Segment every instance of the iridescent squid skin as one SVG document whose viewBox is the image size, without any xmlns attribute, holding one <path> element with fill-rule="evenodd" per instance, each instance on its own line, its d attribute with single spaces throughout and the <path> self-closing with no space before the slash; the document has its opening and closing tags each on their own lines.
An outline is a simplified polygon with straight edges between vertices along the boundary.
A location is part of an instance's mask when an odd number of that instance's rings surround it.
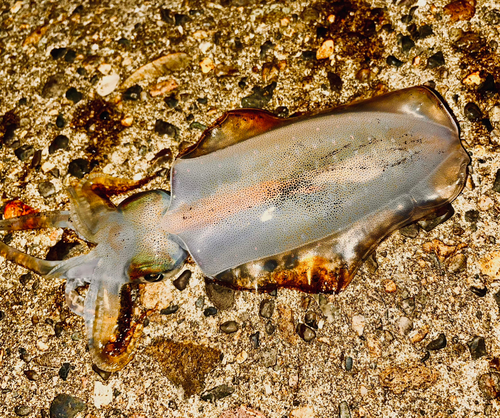
<svg viewBox="0 0 500 418">
<path fill-rule="evenodd" d="M 127 283 L 152 282 L 175 276 L 189 254 L 207 277 L 231 288 L 268 291 L 282 286 L 309 292 L 333 293 L 342 291 L 350 282 L 363 261 L 385 237 L 403 226 L 433 215 L 449 205 L 463 189 L 469 157 L 460 144 L 458 126 L 440 98 L 427 87 L 414 87 L 316 114 L 283 119 L 261 110 L 247 109 L 228 112 L 206 131 L 198 143 L 174 163 L 171 172 L 171 195 L 161 189 L 138 193 L 115 206 L 109 199 L 109 194 L 132 189 L 146 183 L 93 174 L 69 190 L 70 210 L 35 214 L 0 221 L 0 229 L 9 231 L 49 227 L 73 228 L 83 239 L 97 244 L 89 253 L 63 261 L 46 261 L 30 256 L 0 242 L 0 254 L 7 259 L 45 276 L 66 279 L 66 299 L 71 310 L 85 319 L 92 361 L 102 370 L 117 371 L 131 360 L 142 326 L 142 318 L 131 320 L 133 300 Z M 86 284 L 90 284 L 85 300 L 76 289 Z"/>
</svg>

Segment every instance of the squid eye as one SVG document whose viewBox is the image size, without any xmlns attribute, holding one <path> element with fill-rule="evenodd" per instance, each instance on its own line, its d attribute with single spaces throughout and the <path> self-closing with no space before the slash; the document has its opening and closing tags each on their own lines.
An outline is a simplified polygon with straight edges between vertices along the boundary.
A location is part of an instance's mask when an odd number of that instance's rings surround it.
<svg viewBox="0 0 500 418">
<path fill-rule="evenodd" d="M 143 277 L 145 281 L 153 283 L 153 282 L 157 282 L 161 281 L 164 277 L 164 275 L 160 273 L 155 273 L 151 274 L 147 274 Z"/>
</svg>

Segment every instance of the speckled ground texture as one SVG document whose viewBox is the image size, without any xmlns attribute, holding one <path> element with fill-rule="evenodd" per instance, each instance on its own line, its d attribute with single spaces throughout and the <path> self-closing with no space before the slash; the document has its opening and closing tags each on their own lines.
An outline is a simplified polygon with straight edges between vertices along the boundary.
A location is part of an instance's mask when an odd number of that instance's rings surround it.
<svg viewBox="0 0 500 418">
<path fill-rule="evenodd" d="M 500 416 L 499 344 L 500 264 L 499 240 L 500 178 L 495 182 L 500 165 L 500 5 L 494 1 L 403 0 L 366 2 L 217 0 L 213 2 L 102 1 L 88 2 L 7 0 L 0 4 L 0 169 L 2 205 L 16 198 L 40 211 L 68 208 L 65 188 L 89 170 L 138 179 L 164 168 L 164 175 L 145 187 L 169 189 L 168 167 L 179 151 L 195 142 L 203 130 L 226 111 L 251 103 L 281 114 L 312 111 L 414 85 L 429 84 L 444 97 L 459 122 L 462 141 L 472 160 L 466 187 L 454 203 L 455 216 L 428 232 L 416 227 L 397 232 L 383 242 L 343 294 L 325 297 L 281 289 L 274 295 L 245 292 L 207 294 L 205 280 L 193 262 L 185 265 L 193 274 L 186 289 L 180 291 L 170 282 L 141 288 L 142 307 L 156 307 L 144 331 L 135 359 L 120 372 L 101 376 L 93 371 L 85 340 L 83 320 L 71 313 L 64 302 L 64 281 L 44 279 L 10 263 L 0 261 L 0 416 L 56 417 L 54 398 L 65 393 L 84 402 L 56 416 L 103 417 L 366 417 L 463 417 Z M 62 238 L 62 230 L 21 232 L 4 237 L 12 246 L 42 257 Z M 168 65 L 132 82 L 142 87 L 142 92 L 126 92 L 123 83 L 142 66 L 179 51 L 181 71 Z M 193 369 L 187 357 L 169 358 L 183 351 L 207 360 L 187 384 L 179 368 Z M 296 326 L 307 318 L 319 326 L 309 343 L 296 334 Z M 273 300 L 275 308 L 270 319 L 258 314 L 262 300 Z M 220 324 L 234 320 L 240 329 L 231 335 L 220 331 Z M 49 152 L 49 146 L 59 134 L 70 139 L 54 141 L 63 148 Z M 203 313 L 215 303 L 221 307 L 213 317 Z M 178 310 L 168 316 L 159 310 L 178 304 Z"/>
</svg>

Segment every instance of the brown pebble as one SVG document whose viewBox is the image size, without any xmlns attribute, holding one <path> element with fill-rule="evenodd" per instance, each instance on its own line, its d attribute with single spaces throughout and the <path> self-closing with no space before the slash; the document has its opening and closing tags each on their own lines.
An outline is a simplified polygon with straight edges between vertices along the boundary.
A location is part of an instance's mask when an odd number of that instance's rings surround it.
<svg viewBox="0 0 500 418">
<path fill-rule="evenodd" d="M 455 22 L 461 20 L 470 20 L 475 14 L 476 0 L 456 0 L 446 5 L 443 9 L 444 14 L 449 15 L 452 22 Z"/>
<path fill-rule="evenodd" d="M 386 280 L 384 283 L 384 288 L 387 293 L 394 293 L 398 290 L 397 289 L 396 283 L 392 280 Z"/>
</svg>

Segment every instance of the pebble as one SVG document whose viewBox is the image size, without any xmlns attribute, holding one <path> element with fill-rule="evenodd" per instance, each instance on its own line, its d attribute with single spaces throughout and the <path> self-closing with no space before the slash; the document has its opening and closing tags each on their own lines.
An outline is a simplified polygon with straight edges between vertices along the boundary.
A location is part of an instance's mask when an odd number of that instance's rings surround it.
<svg viewBox="0 0 500 418">
<path fill-rule="evenodd" d="M 121 77 L 117 74 L 110 74 L 101 78 L 98 83 L 96 87 L 96 91 L 102 98 L 110 94 L 115 90 L 118 85 Z"/>
<path fill-rule="evenodd" d="M 224 398 L 231 395 L 235 390 L 234 388 L 225 384 L 223 384 L 206 391 L 202 394 L 200 398 L 204 401 L 208 401 L 213 403 L 217 400 Z"/>
<path fill-rule="evenodd" d="M 207 74 L 213 70 L 214 68 L 215 70 L 215 65 L 212 59 L 208 57 L 206 58 L 205 58 L 199 63 L 201 70 L 203 74 Z"/>
<path fill-rule="evenodd" d="M 57 135 L 53 140 L 49 146 L 49 154 L 53 154 L 55 152 L 60 149 L 65 150 L 68 148 L 69 143 L 69 139 L 67 136 L 63 135 Z"/>
<path fill-rule="evenodd" d="M 470 121 L 475 122 L 479 121 L 482 117 L 482 113 L 478 106 L 474 103 L 470 102 L 465 106 L 464 110 L 464 114 L 466 118 Z"/>
<path fill-rule="evenodd" d="M 329 58 L 334 52 L 334 44 L 333 40 L 328 40 L 324 41 L 320 47 L 316 52 L 316 59 L 320 60 Z"/>
<path fill-rule="evenodd" d="M 352 329 L 359 335 L 357 336 L 362 336 L 364 331 L 365 324 L 365 320 L 364 316 L 360 315 L 357 315 L 352 317 Z"/>
<path fill-rule="evenodd" d="M 164 99 L 165 103 L 171 108 L 175 108 L 178 104 L 180 102 L 176 99 L 175 94 L 172 94 Z"/>
<path fill-rule="evenodd" d="M 207 126 L 199 122 L 194 121 L 188 126 L 192 129 L 198 129 L 204 131 L 207 127 Z"/>
<path fill-rule="evenodd" d="M 235 321 L 226 321 L 220 325 L 220 329 L 223 333 L 230 334 L 235 332 L 238 331 L 239 327 L 238 323 Z"/>
<path fill-rule="evenodd" d="M 259 313 L 259 315 L 264 318 L 271 318 L 273 314 L 275 308 L 275 304 L 274 300 L 270 299 L 265 299 L 260 302 Z"/>
<path fill-rule="evenodd" d="M 494 201 L 488 196 L 482 195 L 484 196 L 481 196 L 478 202 L 478 209 L 481 211 L 487 211 L 491 209 L 494 205 Z"/>
<path fill-rule="evenodd" d="M 222 286 L 207 280 L 205 288 L 206 294 L 208 298 L 214 305 L 218 310 L 225 310 L 230 309 L 234 305 L 235 301 L 235 290 Z"/>
<path fill-rule="evenodd" d="M 66 53 L 67 49 L 65 48 L 53 48 L 50 53 L 51 57 L 55 60 L 56 60 L 63 57 Z"/>
<path fill-rule="evenodd" d="M 30 415 L 33 411 L 32 408 L 26 405 L 19 405 L 14 408 L 14 411 L 17 416 L 26 416 Z"/>
<path fill-rule="evenodd" d="M 205 317 L 214 316 L 218 313 L 217 308 L 213 307 L 209 307 L 205 309 L 203 313 L 204 313 Z"/>
<path fill-rule="evenodd" d="M 268 368 L 273 367 L 277 364 L 277 352 L 275 348 L 268 350 L 263 350 L 261 351 L 260 360 L 263 366 Z"/>
<path fill-rule="evenodd" d="M 277 85 L 277 82 L 273 82 L 265 87 L 254 86 L 252 89 L 253 93 L 252 94 L 241 99 L 241 104 L 242 108 L 262 108 L 266 106 L 272 98 L 275 89 Z"/>
<path fill-rule="evenodd" d="M 58 372 L 60 378 L 64 381 L 66 381 L 70 371 L 72 368 L 71 364 L 67 362 L 64 362 Z"/>
<path fill-rule="evenodd" d="M 268 40 L 263 44 L 261 45 L 260 50 L 260 58 L 263 59 L 264 59 L 267 53 L 275 47 L 275 45 L 269 40 Z"/>
<path fill-rule="evenodd" d="M 442 52 L 440 51 L 439 51 L 428 58 L 427 65 L 427 69 L 432 69 L 437 68 L 444 65 L 445 63 L 444 57 Z"/>
<path fill-rule="evenodd" d="M 484 374 L 479 377 L 478 381 L 478 385 L 481 392 L 487 399 L 494 399 L 500 396 L 500 373 L 496 372 L 490 372 Z"/>
<path fill-rule="evenodd" d="M 339 418 L 351 418 L 351 415 L 349 407 L 346 401 L 342 401 L 339 405 Z"/>
<path fill-rule="evenodd" d="M 470 289 L 470 291 L 479 297 L 483 297 L 486 295 L 488 290 L 487 287 L 479 287 L 471 286 Z"/>
<path fill-rule="evenodd" d="M 70 87 L 66 92 L 65 97 L 69 100 L 71 101 L 75 104 L 82 100 L 83 98 L 83 94 L 73 87 Z"/>
<path fill-rule="evenodd" d="M 426 388 L 435 383 L 439 377 L 439 373 L 423 365 L 413 365 L 408 367 L 400 366 L 391 366 L 383 370 L 379 375 L 379 379 L 382 386 L 387 388 L 396 394 L 400 394 L 409 389 Z"/>
<path fill-rule="evenodd" d="M 460 254 L 453 255 L 447 262 L 447 267 L 448 271 L 455 274 L 464 272 L 466 270 L 467 262 L 467 257 L 462 253 L 458 253 Z"/>
<path fill-rule="evenodd" d="M 305 406 L 299 407 L 295 409 L 293 409 L 290 413 L 289 418 L 315 418 L 315 414 L 313 408 L 307 405 Z"/>
<path fill-rule="evenodd" d="M 73 175 L 73 176 L 81 179 L 82 178 L 88 173 L 90 172 L 89 168 L 89 164 L 87 160 L 82 158 L 77 158 L 69 163 L 68 170 L 69 174 Z"/>
<path fill-rule="evenodd" d="M 431 25 L 426 24 L 417 28 L 416 25 L 413 24 L 407 29 L 414 40 L 418 40 L 423 39 L 434 34 L 433 30 Z"/>
<path fill-rule="evenodd" d="M 143 88 L 139 85 L 136 84 L 126 89 L 122 96 L 124 101 L 136 101 L 140 99 L 142 89 Z"/>
<path fill-rule="evenodd" d="M 173 304 L 165 308 L 160 310 L 160 314 L 163 315 L 169 315 L 173 314 L 177 312 L 179 308 L 179 306 L 175 304 Z"/>
<path fill-rule="evenodd" d="M 479 219 L 479 211 L 475 210 L 467 210 L 464 215 L 464 219 L 468 222 L 472 223 L 476 223 Z"/>
<path fill-rule="evenodd" d="M 41 196 L 45 198 L 52 196 L 56 191 L 55 187 L 52 182 L 48 181 L 44 181 L 46 182 L 39 183 L 38 186 L 38 191 Z"/>
<path fill-rule="evenodd" d="M 403 61 L 399 60 L 399 59 L 392 55 L 391 55 L 387 57 L 386 62 L 388 65 L 393 66 L 397 68 L 401 67 L 403 65 Z"/>
<path fill-rule="evenodd" d="M 342 90 L 343 82 L 340 76 L 337 74 L 333 72 L 328 72 L 327 74 L 327 78 L 329 83 L 330 89 L 333 92 L 338 93 Z"/>
<path fill-rule="evenodd" d="M 32 145 L 22 145 L 15 150 L 14 153 L 16 156 L 20 161 L 24 161 L 32 157 L 33 156 L 35 151 Z"/>
<path fill-rule="evenodd" d="M 42 97 L 47 98 L 55 98 L 61 96 L 65 90 L 64 79 L 63 81 L 64 75 L 60 73 L 49 76 L 42 89 L 42 94 L 41 92 Z"/>
<path fill-rule="evenodd" d="M 75 50 L 69 49 L 66 53 L 64 57 L 64 60 L 69 63 L 73 63 L 75 60 L 77 55 Z"/>
<path fill-rule="evenodd" d="M 64 118 L 61 114 L 59 114 L 56 119 L 56 126 L 59 128 L 63 128 L 66 124 L 66 122 Z"/>
<path fill-rule="evenodd" d="M 319 316 L 316 312 L 312 311 L 308 311 L 305 315 L 304 320 L 305 324 L 312 328 L 316 330 L 318 329 L 319 317 Z"/>
<path fill-rule="evenodd" d="M 402 36 L 400 41 L 401 45 L 402 52 L 405 53 L 409 52 L 415 45 L 415 43 L 411 38 L 410 36 Z"/>
<path fill-rule="evenodd" d="M 258 331 L 250 335 L 250 340 L 252 347 L 252 348 L 257 349 L 260 345 L 260 332 Z"/>
<path fill-rule="evenodd" d="M 191 270 L 184 270 L 179 276 L 178 278 L 173 281 L 173 285 L 180 291 L 181 291 L 185 290 L 189 283 L 192 274 Z"/>
<path fill-rule="evenodd" d="M 51 404 L 50 409 L 50 418 L 74 418 L 78 413 L 86 410 L 87 406 L 82 399 L 66 394 L 58 394 L 54 399 Z"/>
<path fill-rule="evenodd" d="M 390 293 L 394 293 L 397 291 L 397 287 L 396 283 L 392 280 L 386 280 L 384 283 L 384 288 L 385 292 Z"/>
<path fill-rule="evenodd" d="M 476 360 L 486 355 L 487 355 L 487 353 L 485 345 L 485 341 L 484 337 L 474 336 L 472 340 L 467 343 L 467 344 L 469 348 L 472 360 Z"/>
<path fill-rule="evenodd" d="M 398 329 L 400 334 L 403 335 L 408 335 L 413 328 L 413 323 L 409 318 L 405 317 L 401 317 L 398 322 Z"/>
<path fill-rule="evenodd" d="M 345 358 L 345 370 L 347 371 L 351 371 L 353 366 L 353 361 L 352 357 L 349 357 L 349 356 Z"/>
<path fill-rule="evenodd" d="M 426 349 L 430 351 L 434 351 L 443 349 L 447 346 L 447 342 L 446 337 L 444 333 L 441 333 L 438 337 L 427 344 Z"/>
<path fill-rule="evenodd" d="M 160 119 L 157 119 L 155 123 L 154 130 L 154 131 L 160 135 L 167 135 L 176 139 L 178 139 L 179 135 L 179 128 L 174 125 Z"/>
<path fill-rule="evenodd" d="M 275 331 L 276 328 L 274 324 L 270 321 L 268 321 L 265 326 L 265 330 L 268 335 L 272 335 Z"/>
<path fill-rule="evenodd" d="M 302 323 L 299 323 L 296 329 L 297 333 L 304 341 L 309 342 L 313 340 L 316 336 L 316 334 L 314 330 L 310 328 L 306 325 Z"/>
</svg>

